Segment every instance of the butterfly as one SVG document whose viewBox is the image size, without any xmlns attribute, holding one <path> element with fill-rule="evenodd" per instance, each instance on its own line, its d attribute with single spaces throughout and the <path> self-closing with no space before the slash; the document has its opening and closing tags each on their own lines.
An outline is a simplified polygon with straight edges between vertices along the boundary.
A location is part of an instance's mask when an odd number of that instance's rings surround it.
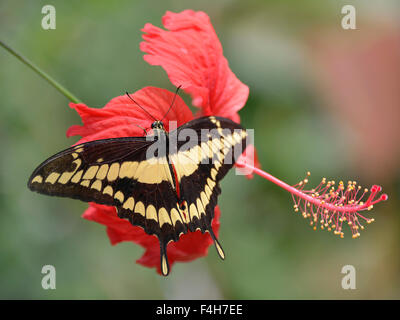
<svg viewBox="0 0 400 320">
<path fill-rule="evenodd" d="M 157 236 L 160 244 L 160 264 L 162 273 L 165 277 L 170 271 L 167 252 L 167 244 L 172 241 L 178 241 L 181 235 L 199 230 L 203 233 L 208 232 L 213 240 L 219 256 L 224 260 L 225 254 L 211 227 L 218 196 L 221 192 L 219 182 L 232 167 L 246 146 L 247 133 L 240 125 L 227 118 L 212 116 L 194 119 L 167 133 L 162 120 L 155 120 L 151 126 L 153 133 L 144 136 L 115 138 L 97 140 L 75 145 L 52 156 L 39 165 L 33 172 L 28 181 L 29 190 L 52 196 L 67 197 L 116 207 L 117 213 L 120 218 L 129 220 L 132 225 L 142 227 L 147 234 Z"/>
</svg>

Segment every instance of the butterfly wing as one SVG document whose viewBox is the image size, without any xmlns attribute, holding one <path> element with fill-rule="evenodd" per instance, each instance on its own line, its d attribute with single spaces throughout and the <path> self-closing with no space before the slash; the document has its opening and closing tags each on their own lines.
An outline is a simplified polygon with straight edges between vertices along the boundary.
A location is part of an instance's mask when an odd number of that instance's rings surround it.
<svg viewBox="0 0 400 320">
<path fill-rule="evenodd" d="M 116 205 L 120 204 L 121 200 L 117 191 L 124 188 L 126 180 L 122 173 L 125 172 L 124 168 L 132 161 L 141 162 L 147 148 L 152 142 L 147 140 L 143 137 L 131 138 L 119 138 L 99 140 L 89 142 L 77 145 L 60 152 L 46 160 L 35 169 L 28 181 L 28 187 L 33 191 L 53 196 L 58 196 L 67 197 L 109 205 Z M 124 167 L 121 166 L 125 163 Z"/>
<path fill-rule="evenodd" d="M 190 231 L 200 230 L 204 232 L 209 232 L 214 241 L 218 253 L 223 260 L 225 255 L 212 230 L 211 226 L 218 197 L 221 192 L 219 182 L 228 172 L 245 149 L 246 145 L 247 132 L 238 124 L 225 118 L 211 116 L 193 120 L 178 128 L 175 133 L 177 137 L 177 150 L 170 149 L 170 158 L 176 173 L 177 183 L 179 183 L 180 198 L 185 200 L 186 204 L 182 214 L 185 218 Z M 192 136 L 198 138 L 192 140 Z"/>
<path fill-rule="evenodd" d="M 178 241 L 180 234 L 187 232 L 187 227 L 177 205 L 178 200 L 175 188 L 175 184 L 166 155 L 148 156 L 147 151 L 153 144 L 155 140 L 142 137 L 129 137 L 93 141 L 71 147 L 51 157 L 42 163 L 32 174 L 28 182 L 28 187 L 33 191 L 48 195 L 74 198 L 89 202 L 91 201 L 116 207 L 119 217 L 128 219 L 133 225 L 142 227 L 146 233 L 156 235 L 160 241 L 163 272 L 167 276 L 169 268 L 166 252 L 166 244 L 171 240 Z"/>
</svg>

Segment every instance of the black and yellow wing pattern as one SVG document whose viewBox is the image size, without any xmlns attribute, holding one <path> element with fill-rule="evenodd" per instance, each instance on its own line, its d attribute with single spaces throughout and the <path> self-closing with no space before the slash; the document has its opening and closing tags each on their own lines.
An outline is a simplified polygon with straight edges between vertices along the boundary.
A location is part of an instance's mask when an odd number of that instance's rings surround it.
<svg viewBox="0 0 400 320">
<path fill-rule="evenodd" d="M 194 119 L 166 135 L 177 140 L 175 144 L 168 143 L 167 152 L 150 157 L 147 151 L 156 142 L 145 137 L 132 137 L 97 140 L 73 146 L 47 159 L 33 172 L 28 182 L 28 187 L 33 191 L 53 196 L 68 197 L 117 207 L 118 217 L 128 219 L 133 225 L 142 227 L 146 233 L 157 236 L 160 242 L 160 260 L 162 273 L 168 276 L 169 268 L 167 253 L 167 244 L 171 241 L 178 241 L 181 234 L 198 230 L 209 233 L 214 241 L 219 255 L 224 259 L 225 255 L 211 228 L 217 198 L 220 193 L 219 181 L 223 178 L 245 148 L 247 133 L 240 125 L 228 119 L 214 116 Z M 193 140 L 193 132 L 198 137 Z"/>
</svg>

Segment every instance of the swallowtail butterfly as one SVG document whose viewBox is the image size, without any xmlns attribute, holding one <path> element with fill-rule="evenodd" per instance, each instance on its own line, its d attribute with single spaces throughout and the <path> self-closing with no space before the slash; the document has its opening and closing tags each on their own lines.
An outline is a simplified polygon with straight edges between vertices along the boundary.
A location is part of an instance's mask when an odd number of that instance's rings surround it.
<svg viewBox="0 0 400 320">
<path fill-rule="evenodd" d="M 162 120 L 153 122 L 152 127 L 154 134 L 150 140 L 149 136 L 116 138 L 98 140 L 76 145 L 58 153 L 46 160 L 35 169 L 28 181 L 28 187 L 33 191 L 53 196 L 68 197 L 116 207 L 118 216 L 129 220 L 132 225 L 142 227 L 147 234 L 157 236 L 160 243 L 160 259 L 162 274 L 167 276 L 170 270 L 167 255 L 167 244 L 171 241 L 178 241 L 181 235 L 199 230 L 203 233 L 208 231 L 214 242 L 219 256 L 224 260 L 225 254 L 211 227 L 218 196 L 221 192 L 219 182 L 233 165 L 245 148 L 247 133 L 240 125 L 226 118 L 210 116 L 195 119 L 170 132 L 165 131 Z M 198 139 L 179 139 L 186 130 L 197 133 Z M 160 142 L 165 142 L 165 150 L 158 149 L 150 158 L 148 151 Z M 171 146 L 170 139 L 174 134 L 177 138 L 176 147 Z M 203 129 L 208 133 L 202 134 Z"/>
</svg>

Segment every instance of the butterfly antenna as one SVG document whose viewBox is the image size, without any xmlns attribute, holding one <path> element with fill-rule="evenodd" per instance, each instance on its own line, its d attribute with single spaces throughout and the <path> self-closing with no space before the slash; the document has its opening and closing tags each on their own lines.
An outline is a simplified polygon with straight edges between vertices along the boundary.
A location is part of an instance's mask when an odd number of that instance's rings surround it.
<svg viewBox="0 0 400 320">
<path fill-rule="evenodd" d="M 158 120 L 154 117 L 145 109 L 139 104 L 130 96 L 128 92 L 126 92 L 126 95 L 138 106 L 144 111 L 151 117 L 156 121 Z"/>
<path fill-rule="evenodd" d="M 179 85 L 176 90 L 174 97 L 170 106 L 168 110 L 164 116 L 161 121 L 163 121 L 166 117 L 174 104 L 175 100 L 179 90 L 182 86 L 183 85 Z"/>
</svg>

